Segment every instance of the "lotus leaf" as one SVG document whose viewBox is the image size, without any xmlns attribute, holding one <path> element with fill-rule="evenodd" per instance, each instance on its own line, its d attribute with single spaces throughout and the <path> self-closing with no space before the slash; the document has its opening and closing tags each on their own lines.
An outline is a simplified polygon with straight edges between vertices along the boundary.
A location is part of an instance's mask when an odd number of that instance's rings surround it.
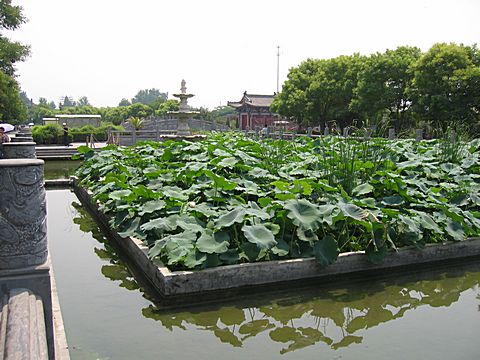
<svg viewBox="0 0 480 360">
<path fill-rule="evenodd" d="M 277 243 L 271 230 L 262 224 L 257 225 L 253 225 L 251 226 L 245 225 L 242 227 L 242 231 L 249 242 L 256 244 L 259 248 L 264 249 L 269 249 L 276 245 Z"/>
</svg>

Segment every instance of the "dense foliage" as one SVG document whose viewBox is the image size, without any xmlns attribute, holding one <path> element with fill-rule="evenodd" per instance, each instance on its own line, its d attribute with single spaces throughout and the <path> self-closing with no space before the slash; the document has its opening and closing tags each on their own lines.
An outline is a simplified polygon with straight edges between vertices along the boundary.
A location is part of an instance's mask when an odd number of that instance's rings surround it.
<svg viewBox="0 0 480 360">
<path fill-rule="evenodd" d="M 101 126 L 97 127 L 90 125 L 86 125 L 79 128 L 69 128 L 69 142 L 86 142 L 88 136 L 94 135 L 94 141 L 106 141 L 108 138 L 108 134 L 109 130 L 118 130 L 122 131 L 123 127 L 114 125 L 110 123 L 104 122 Z M 56 144 L 58 143 L 63 144 L 63 127 L 57 124 L 49 124 L 47 125 L 37 125 L 32 128 L 32 134 L 34 141 L 38 144 Z"/>
<path fill-rule="evenodd" d="M 109 147 L 90 158 L 77 172 L 83 186 L 89 189 L 101 206 L 101 210 L 111 217 L 111 225 L 122 236 L 132 236 L 142 239 L 149 247 L 152 258 L 158 256 L 172 268 L 199 268 L 246 262 L 314 256 L 323 267 L 335 261 L 339 252 L 365 250 L 371 262 L 381 261 L 389 249 L 411 245 L 421 248 L 427 243 L 442 242 L 446 240 L 461 241 L 480 232 L 479 140 L 465 144 L 454 139 L 416 142 L 405 140 L 362 139 L 329 137 L 316 139 L 298 138 L 294 141 L 273 140 L 257 141 L 237 135 L 215 135 L 198 143 L 183 142 L 147 143 L 130 148 Z"/>
<path fill-rule="evenodd" d="M 38 144 L 50 144 L 63 143 L 63 128 L 58 124 L 46 124 L 48 125 L 36 126 L 32 127 L 32 136 L 34 141 Z"/>
<path fill-rule="evenodd" d="M 386 117 L 398 131 L 409 131 L 417 127 L 434 129 L 442 131 L 453 125 L 475 135 L 480 133 L 480 53 L 477 47 L 452 44 L 439 43 L 431 47 L 427 52 L 423 53 L 418 48 L 405 46 L 368 56 L 353 55 L 327 59 L 308 59 L 298 66 L 291 69 L 281 91 L 272 103 L 272 109 L 282 115 L 296 119 L 303 125 L 322 126 L 329 122 L 334 121 L 342 127 L 350 125 L 355 121 L 363 123 L 377 123 Z"/>
<path fill-rule="evenodd" d="M 15 78 L 15 64 L 20 61 L 24 61 L 29 54 L 29 47 L 16 42 L 12 41 L 0 33 L 0 122 L 7 122 L 15 124 L 27 119 L 27 111 L 25 106 L 20 97 L 20 92 L 18 84 Z M 0 0 L 0 30 L 14 30 L 21 26 L 26 20 L 22 13 L 22 7 L 11 5 L 11 0 Z"/>
<path fill-rule="evenodd" d="M 10 123 L 15 124 L 27 118 L 27 110 L 22 101 L 20 95 L 18 83 L 16 81 L 13 77 L 9 76 L 0 70 L 0 122 L 6 122 Z"/>
</svg>

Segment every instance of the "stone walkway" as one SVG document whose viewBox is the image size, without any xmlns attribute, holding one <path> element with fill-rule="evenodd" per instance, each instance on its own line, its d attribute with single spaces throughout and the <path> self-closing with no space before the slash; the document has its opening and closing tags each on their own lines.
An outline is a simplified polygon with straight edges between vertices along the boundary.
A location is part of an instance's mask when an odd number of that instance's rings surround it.
<svg viewBox="0 0 480 360">
<path fill-rule="evenodd" d="M 67 160 L 71 158 L 77 151 L 78 147 L 87 145 L 84 143 L 73 143 L 69 146 L 55 145 L 38 145 L 35 147 L 36 153 L 37 158 L 47 160 Z M 104 142 L 94 143 L 92 148 L 95 150 L 100 149 L 108 145 Z"/>
</svg>

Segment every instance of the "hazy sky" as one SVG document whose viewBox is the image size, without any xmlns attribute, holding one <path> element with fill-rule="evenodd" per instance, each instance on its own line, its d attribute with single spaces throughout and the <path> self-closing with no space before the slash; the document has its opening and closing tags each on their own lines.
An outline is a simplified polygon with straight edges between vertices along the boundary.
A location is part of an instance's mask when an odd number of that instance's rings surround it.
<svg viewBox="0 0 480 360">
<path fill-rule="evenodd" d="M 155 88 L 170 94 L 178 92 L 183 78 L 187 81 L 187 91 L 197 95 L 189 101 L 191 105 L 213 108 L 228 101 L 239 101 L 244 91 L 269 94 L 276 91 L 277 67 L 277 45 L 280 46 L 280 85 L 286 78 L 289 70 L 308 58 L 329 58 L 358 52 L 365 54 L 384 51 L 402 45 L 418 46 L 424 51 L 437 42 L 452 42 L 468 44 L 480 43 L 480 0 L 338 0 L 334 1 L 306 0 L 273 1 L 257 0 L 230 1 L 226 0 L 170 0 L 13 0 L 13 4 L 22 6 L 29 21 L 18 30 L 8 33 L 10 37 L 31 46 L 31 57 L 17 67 L 21 87 L 36 103 L 41 96 L 57 103 L 62 96 L 68 95 L 76 99 L 81 96 L 87 96 L 93 106 L 116 106 L 122 98 L 132 98 L 140 89 Z"/>
</svg>

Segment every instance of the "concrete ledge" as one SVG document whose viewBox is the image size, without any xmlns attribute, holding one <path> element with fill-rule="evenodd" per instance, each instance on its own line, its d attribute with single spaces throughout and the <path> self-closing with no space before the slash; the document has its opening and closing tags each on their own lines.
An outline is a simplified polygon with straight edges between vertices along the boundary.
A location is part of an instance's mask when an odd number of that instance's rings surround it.
<svg viewBox="0 0 480 360">
<path fill-rule="evenodd" d="M 37 154 L 37 158 L 39 159 L 46 160 L 72 160 L 72 155 L 51 155 Z M 83 158 L 83 156 L 80 157 Z"/>
<path fill-rule="evenodd" d="M 73 184 L 73 180 L 71 179 L 53 179 L 51 180 L 45 180 L 44 183 L 45 188 L 68 188 L 72 186 Z"/>
<path fill-rule="evenodd" d="M 35 166 L 42 166 L 44 165 L 44 161 L 39 159 L 32 159 L 28 158 L 30 159 L 1 159 L 0 162 L 0 167 L 16 167 Z"/>
<path fill-rule="evenodd" d="M 60 306 L 53 269 L 51 269 L 51 286 L 52 296 L 51 294 L 52 304 L 53 323 L 54 331 L 54 338 L 55 360 L 70 360 L 70 356 L 68 348 L 67 340 L 64 327 L 63 319 Z"/>
<path fill-rule="evenodd" d="M 330 279 L 339 275 L 356 274 L 381 270 L 384 271 L 404 267 L 475 256 L 480 256 L 480 238 L 471 239 L 462 242 L 427 245 L 425 249 L 404 248 L 387 256 L 382 264 L 373 264 L 368 261 L 364 252 L 348 253 L 341 254 L 335 263 L 325 268 L 320 267 L 314 258 L 285 260 L 242 264 L 225 266 L 197 271 L 180 271 L 172 272 L 160 262 L 153 263 L 147 256 L 147 247 L 138 239 L 120 237 L 117 232 L 109 227 L 108 218 L 101 212 L 88 193 L 74 181 L 74 191 L 80 201 L 88 210 L 108 237 L 112 241 L 122 249 L 130 260 L 160 294 L 164 298 L 192 295 L 203 293 L 253 287 L 261 287 L 309 279 Z"/>
</svg>

